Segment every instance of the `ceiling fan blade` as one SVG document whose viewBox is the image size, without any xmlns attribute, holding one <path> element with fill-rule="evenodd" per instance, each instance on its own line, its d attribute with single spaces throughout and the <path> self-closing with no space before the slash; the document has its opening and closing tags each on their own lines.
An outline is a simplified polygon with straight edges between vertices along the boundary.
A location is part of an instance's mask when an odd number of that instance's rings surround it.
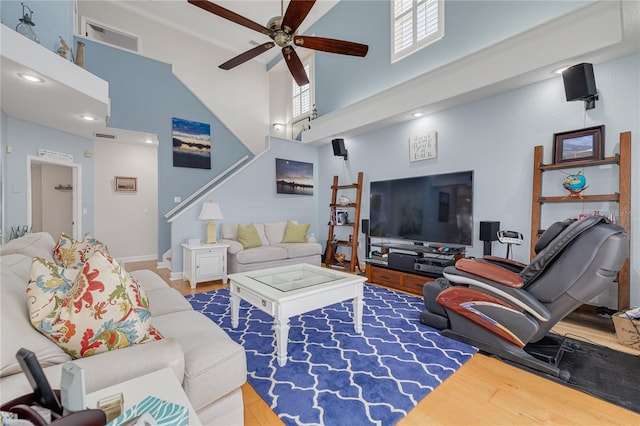
<svg viewBox="0 0 640 426">
<path fill-rule="evenodd" d="M 294 44 L 301 47 L 328 52 L 333 53 L 362 57 L 366 56 L 368 49 L 367 45 L 346 41 L 320 37 L 306 36 L 295 36 L 293 40 Z"/>
<path fill-rule="evenodd" d="M 289 46 L 282 47 L 282 53 L 284 57 L 286 63 L 294 79 L 299 86 L 303 86 L 309 83 L 308 77 L 305 70 L 303 65 L 299 57 L 293 48 Z"/>
<path fill-rule="evenodd" d="M 220 65 L 219 64 L 219 68 L 226 70 L 232 69 L 233 68 L 257 56 L 275 46 L 275 42 L 268 42 L 261 45 L 255 47 L 239 55 Z"/>
<path fill-rule="evenodd" d="M 228 20 L 248 28 L 267 35 L 269 36 L 273 33 L 271 30 L 253 21 L 227 9 L 206 0 L 188 0 L 189 3 L 209 12 Z"/>
<path fill-rule="evenodd" d="M 283 18 L 281 28 L 288 34 L 293 34 L 304 20 L 310 11 L 316 0 L 291 0 Z"/>
</svg>

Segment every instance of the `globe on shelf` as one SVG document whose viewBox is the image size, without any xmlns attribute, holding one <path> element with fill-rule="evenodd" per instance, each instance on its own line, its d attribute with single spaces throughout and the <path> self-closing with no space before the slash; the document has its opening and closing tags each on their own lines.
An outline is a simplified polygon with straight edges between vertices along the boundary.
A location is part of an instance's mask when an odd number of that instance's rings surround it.
<svg viewBox="0 0 640 426">
<path fill-rule="evenodd" d="M 568 174 L 565 178 L 563 182 L 563 187 L 570 192 L 565 198 L 570 197 L 578 197 L 579 199 L 583 199 L 583 196 L 581 194 L 584 190 L 588 188 L 586 185 L 586 177 L 580 171 L 575 174 Z"/>
</svg>

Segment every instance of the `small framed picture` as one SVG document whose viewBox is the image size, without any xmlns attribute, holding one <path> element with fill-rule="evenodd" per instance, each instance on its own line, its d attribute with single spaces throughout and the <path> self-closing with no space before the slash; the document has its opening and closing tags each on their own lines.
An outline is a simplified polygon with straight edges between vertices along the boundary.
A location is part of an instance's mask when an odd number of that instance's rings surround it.
<svg viewBox="0 0 640 426">
<path fill-rule="evenodd" d="M 336 208 L 335 210 L 336 216 L 336 224 L 339 225 L 346 225 L 349 223 L 348 218 L 348 211 L 349 210 L 345 209 Z"/>
<path fill-rule="evenodd" d="M 599 160 L 603 158 L 604 148 L 604 131 L 605 125 L 554 134 L 554 163 L 557 164 L 588 160 Z"/>
<path fill-rule="evenodd" d="M 114 190 L 117 192 L 137 192 L 137 177 L 129 177 L 115 176 L 114 181 Z"/>
</svg>

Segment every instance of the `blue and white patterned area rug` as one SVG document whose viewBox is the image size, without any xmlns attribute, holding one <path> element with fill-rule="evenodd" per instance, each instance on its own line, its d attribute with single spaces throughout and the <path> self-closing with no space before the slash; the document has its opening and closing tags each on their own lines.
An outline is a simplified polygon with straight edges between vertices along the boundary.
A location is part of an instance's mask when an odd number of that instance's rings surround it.
<svg viewBox="0 0 640 426">
<path fill-rule="evenodd" d="M 350 300 L 335 304 L 290 319 L 290 326 L 287 364 L 281 368 L 277 363 L 273 325 L 273 318 L 243 301 L 240 306 L 240 321 L 237 329 L 232 329 L 228 288 L 187 296 L 194 309 L 205 314 L 245 348 L 247 357 L 248 381 L 257 392 L 287 425 L 393 425 L 402 418 L 423 398 L 453 373 L 476 352 L 475 348 L 442 336 L 435 330 L 420 323 L 418 317 L 424 306 L 421 298 L 375 286 L 364 284 L 363 334 L 358 334 L 354 331 L 352 319 L 353 306 Z"/>
</svg>

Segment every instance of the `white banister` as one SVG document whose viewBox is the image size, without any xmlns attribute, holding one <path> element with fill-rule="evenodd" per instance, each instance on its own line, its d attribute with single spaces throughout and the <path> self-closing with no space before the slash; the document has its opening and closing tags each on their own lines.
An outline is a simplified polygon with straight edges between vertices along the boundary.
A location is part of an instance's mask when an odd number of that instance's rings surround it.
<svg viewBox="0 0 640 426">
<path fill-rule="evenodd" d="M 231 171 L 235 169 L 248 159 L 249 157 L 246 155 L 240 159 L 226 169 L 209 182 L 188 197 L 164 215 L 166 219 L 170 222 L 174 219 L 173 216 L 182 209 L 184 208 L 200 195 L 211 187 L 217 182 L 224 177 Z"/>
</svg>

